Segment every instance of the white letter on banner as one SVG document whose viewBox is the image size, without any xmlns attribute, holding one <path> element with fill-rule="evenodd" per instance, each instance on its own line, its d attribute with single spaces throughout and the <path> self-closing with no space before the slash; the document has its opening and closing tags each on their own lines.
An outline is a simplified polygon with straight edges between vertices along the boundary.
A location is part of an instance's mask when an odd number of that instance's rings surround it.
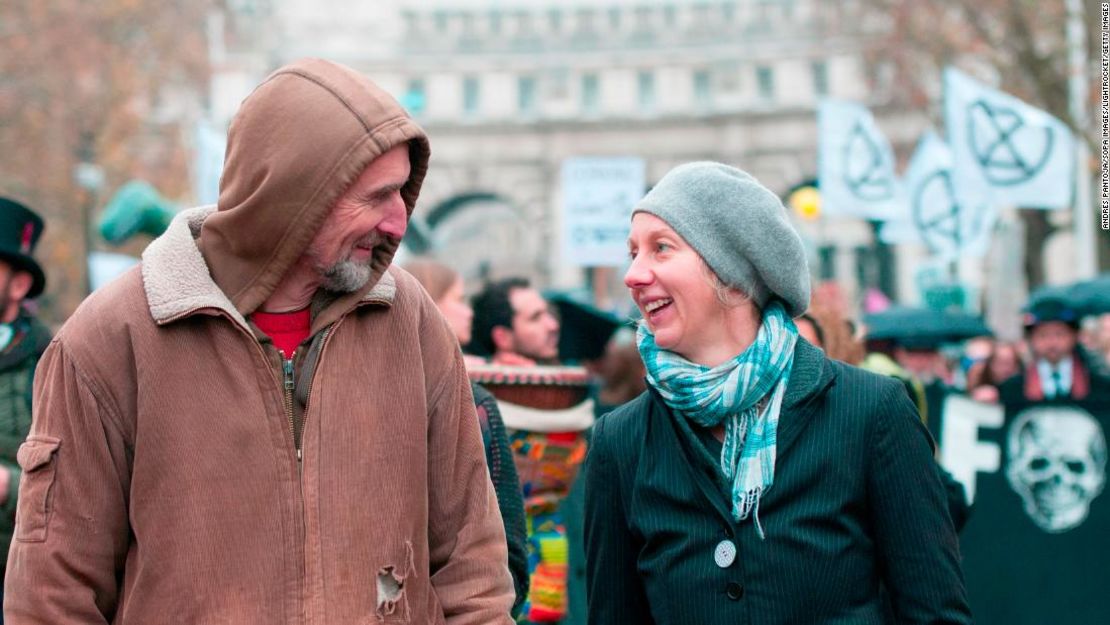
<svg viewBox="0 0 1110 625">
<path fill-rule="evenodd" d="M 941 435 L 941 463 L 965 488 L 969 503 L 974 501 L 977 472 L 994 473 L 1001 468 L 1001 450 L 999 445 L 993 442 L 979 440 L 979 428 L 1001 428 L 1004 422 L 1004 410 L 1001 405 L 981 403 L 953 393 L 946 398 L 943 409 L 944 425 Z"/>
</svg>

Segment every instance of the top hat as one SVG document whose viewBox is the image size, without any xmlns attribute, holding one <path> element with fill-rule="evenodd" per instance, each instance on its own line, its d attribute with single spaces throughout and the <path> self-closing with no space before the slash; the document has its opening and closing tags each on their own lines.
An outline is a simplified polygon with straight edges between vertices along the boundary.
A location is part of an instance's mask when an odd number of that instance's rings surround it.
<svg viewBox="0 0 1110 625">
<path fill-rule="evenodd" d="M 43 231 L 44 223 L 39 216 L 23 204 L 8 198 L 0 197 L 0 260 L 8 263 L 13 269 L 27 272 L 33 279 L 32 285 L 26 297 L 33 298 L 41 294 L 45 286 L 45 276 L 41 267 L 31 255 Z"/>
<path fill-rule="evenodd" d="M 1029 331 L 1037 325 L 1050 322 L 1060 322 L 1078 330 L 1080 317 L 1074 306 L 1060 298 L 1046 297 L 1032 302 L 1025 307 L 1022 318 L 1024 328 Z"/>
</svg>

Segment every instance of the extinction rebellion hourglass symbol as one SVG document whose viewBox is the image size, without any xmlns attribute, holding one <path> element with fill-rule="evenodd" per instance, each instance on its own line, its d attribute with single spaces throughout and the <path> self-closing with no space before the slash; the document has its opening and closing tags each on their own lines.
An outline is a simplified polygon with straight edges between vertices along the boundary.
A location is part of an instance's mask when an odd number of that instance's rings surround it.
<svg viewBox="0 0 1110 625">
<path fill-rule="evenodd" d="M 889 174 L 890 168 L 886 166 L 883 151 L 861 124 L 857 122 L 850 133 L 844 146 L 843 155 L 845 166 L 844 181 L 849 190 L 859 199 L 871 202 L 887 200 L 894 196 L 894 185 Z"/>
<path fill-rule="evenodd" d="M 931 173 L 916 190 L 912 198 L 914 222 L 926 243 L 933 252 L 952 245 L 958 250 L 964 237 L 961 215 L 961 206 L 956 196 L 950 171 L 942 169 Z"/>
<path fill-rule="evenodd" d="M 967 118 L 969 145 L 984 175 L 991 184 L 998 186 L 1012 186 L 1030 181 L 1042 171 L 1052 155 L 1055 136 L 1054 130 L 1050 127 L 1027 126 L 1020 113 L 1010 108 L 992 104 L 980 99 L 969 105 Z"/>
</svg>

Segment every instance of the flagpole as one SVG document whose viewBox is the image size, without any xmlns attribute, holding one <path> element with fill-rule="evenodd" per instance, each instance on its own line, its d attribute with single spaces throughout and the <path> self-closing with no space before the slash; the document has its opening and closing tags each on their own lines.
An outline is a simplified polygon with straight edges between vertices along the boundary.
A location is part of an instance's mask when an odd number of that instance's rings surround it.
<svg viewBox="0 0 1110 625">
<path fill-rule="evenodd" d="M 1074 204 L 1074 218 L 1077 279 L 1093 278 L 1097 273 L 1094 220 L 1089 162 L 1089 150 L 1086 138 L 1089 121 L 1086 103 L 1088 95 L 1086 46 L 1082 0 L 1066 0 L 1067 14 L 1066 34 L 1068 46 L 1069 84 L 1069 99 L 1070 111 L 1077 137 L 1075 153 L 1076 161 Z"/>
</svg>

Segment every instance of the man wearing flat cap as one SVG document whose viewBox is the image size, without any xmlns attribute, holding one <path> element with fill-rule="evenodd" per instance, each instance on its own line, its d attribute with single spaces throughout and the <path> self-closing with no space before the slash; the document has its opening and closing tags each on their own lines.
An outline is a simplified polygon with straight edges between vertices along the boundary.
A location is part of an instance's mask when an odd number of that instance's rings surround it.
<svg viewBox="0 0 1110 625">
<path fill-rule="evenodd" d="M 43 220 L 22 203 L 0 196 L 0 509 L 0 548 L 5 559 L 13 534 L 17 495 L 21 472 L 16 459 L 17 451 L 27 434 L 31 423 L 32 379 L 37 362 L 50 340 L 49 330 L 23 306 L 24 302 L 41 294 L 45 284 L 44 272 L 31 255 L 43 230 Z"/>
</svg>

